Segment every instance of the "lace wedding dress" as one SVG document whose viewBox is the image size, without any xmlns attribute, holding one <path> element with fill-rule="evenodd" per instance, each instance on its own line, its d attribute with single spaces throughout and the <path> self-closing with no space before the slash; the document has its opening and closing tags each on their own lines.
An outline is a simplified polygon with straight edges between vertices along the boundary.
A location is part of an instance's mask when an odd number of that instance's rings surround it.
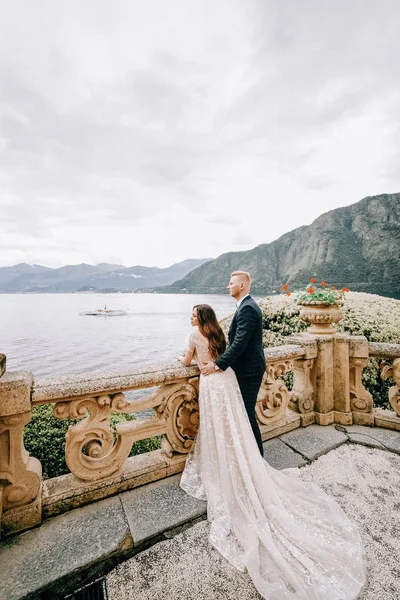
<svg viewBox="0 0 400 600">
<path fill-rule="evenodd" d="M 234 371 L 230 368 L 208 376 L 200 376 L 200 425 L 193 451 L 189 454 L 180 485 L 190 495 L 207 501 L 207 515 L 211 524 L 210 543 L 236 568 L 248 571 L 258 592 L 267 600 L 353 600 L 358 596 L 366 580 L 364 551 L 358 531 L 336 502 L 315 484 L 304 482 L 292 474 L 274 469 L 261 457 L 249 422 Z M 212 359 L 209 354 L 207 341 L 198 331 L 189 337 L 189 345 L 199 365 Z"/>
</svg>

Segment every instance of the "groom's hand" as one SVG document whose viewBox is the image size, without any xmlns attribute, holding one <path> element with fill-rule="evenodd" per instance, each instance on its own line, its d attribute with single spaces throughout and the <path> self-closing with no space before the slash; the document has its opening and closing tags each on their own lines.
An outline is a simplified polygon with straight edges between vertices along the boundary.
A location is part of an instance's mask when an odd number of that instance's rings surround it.
<svg viewBox="0 0 400 600">
<path fill-rule="evenodd" d="M 201 368 L 200 370 L 202 375 L 208 375 L 214 373 L 215 373 L 215 363 L 210 361 L 210 362 L 205 363 Z"/>
</svg>

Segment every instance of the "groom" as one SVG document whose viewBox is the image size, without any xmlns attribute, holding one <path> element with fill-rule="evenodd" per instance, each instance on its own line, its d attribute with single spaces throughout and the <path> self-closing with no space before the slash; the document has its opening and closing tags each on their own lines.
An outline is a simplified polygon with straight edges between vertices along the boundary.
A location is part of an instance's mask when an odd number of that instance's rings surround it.
<svg viewBox="0 0 400 600">
<path fill-rule="evenodd" d="M 229 347 L 224 354 L 215 361 L 206 363 L 201 369 L 202 375 L 208 375 L 219 369 L 225 370 L 230 366 L 235 372 L 251 426 L 261 454 L 263 455 L 262 439 L 255 413 L 255 407 L 258 393 L 266 366 L 262 342 L 262 314 L 259 307 L 249 294 L 251 283 L 250 275 L 243 271 L 236 271 L 231 274 L 231 278 L 227 287 L 231 296 L 237 301 L 237 309 L 230 326 L 229 333 Z"/>
</svg>

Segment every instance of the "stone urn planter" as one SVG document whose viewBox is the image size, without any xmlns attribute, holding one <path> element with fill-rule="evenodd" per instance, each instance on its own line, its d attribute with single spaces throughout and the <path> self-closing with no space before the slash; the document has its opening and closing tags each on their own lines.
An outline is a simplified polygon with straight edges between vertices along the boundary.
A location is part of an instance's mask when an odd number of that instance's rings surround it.
<svg viewBox="0 0 400 600">
<path fill-rule="evenodd" d="M 300 315 L 300 319 L 305 322 L 310 324 L 310 326 L 307 330 L 310 334 L 317 335 L 330 335 L 336 333 L 336 331 L 332 324 L 337 323 L 343 318 L 339 303 L 331 304 L 324 302 L 312 300 L 309 301 L 305 300 L 297 302 L 301 306 Z"/>
</svg>

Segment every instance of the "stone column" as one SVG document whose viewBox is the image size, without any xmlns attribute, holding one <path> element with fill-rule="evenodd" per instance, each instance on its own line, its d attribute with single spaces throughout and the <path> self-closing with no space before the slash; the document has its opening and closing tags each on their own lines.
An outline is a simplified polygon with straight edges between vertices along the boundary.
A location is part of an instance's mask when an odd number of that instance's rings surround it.
<svg viewBox="0 0 400 600">
<path fill-rule="evenodd" d="M 3 536 L 30 528 L 41 522 L 41 495 L 42 471 L 40 462 L 29 455 L 24 446 L 23 439 L 24 426 L 32 419 L 31 402 L 32 375 L 29 371 L 3 372 L 0 378 L 0 500 L 1 532 Z"/>
<path fill-rule="evenodd" d="M 350 404 L 349 358 L 349 353 L 350 337 L 345 333 L 337 333 L 334 337 L 333 355 L 334 359 L 334 372 L 333 381 L 334 403 L 334 422 L 350 426 L 353 422 L 353 415 Z"/>
</svg>

